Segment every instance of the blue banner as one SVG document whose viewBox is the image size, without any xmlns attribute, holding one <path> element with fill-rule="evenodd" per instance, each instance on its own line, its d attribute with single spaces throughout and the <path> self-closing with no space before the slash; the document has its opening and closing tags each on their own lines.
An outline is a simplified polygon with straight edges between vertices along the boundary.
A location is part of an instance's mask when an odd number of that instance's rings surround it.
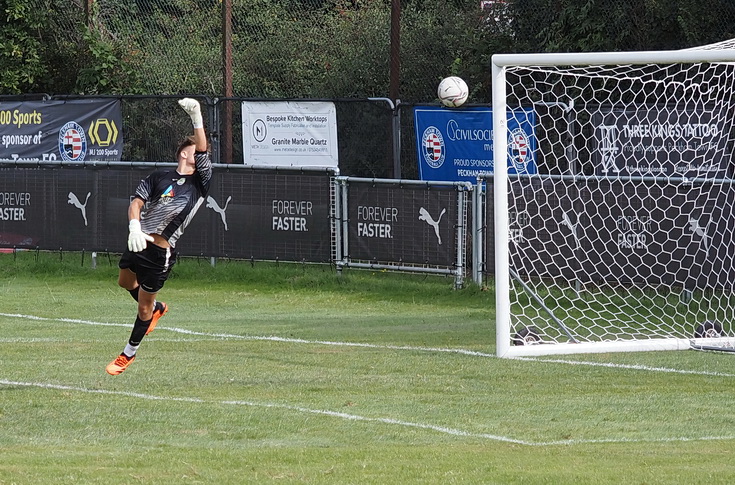
<svg viewBox="0 0 735 485">
<path fill-rule="evenodd" d="M 492 109 L 483 107 L 452 109 L 436 107 L 415 107 L 414 112 L 414 122 L 416 133 L 420 180 L 445 181 L 468 181 L 474 183 L 478 175 L 494 173 L 493 146 Z M 518 109 L 508 112 L 508 173 L 538 173 L 535 158 L 537 143 L 535 135 L 536 114 L 533 109 Z"/>
</svg>

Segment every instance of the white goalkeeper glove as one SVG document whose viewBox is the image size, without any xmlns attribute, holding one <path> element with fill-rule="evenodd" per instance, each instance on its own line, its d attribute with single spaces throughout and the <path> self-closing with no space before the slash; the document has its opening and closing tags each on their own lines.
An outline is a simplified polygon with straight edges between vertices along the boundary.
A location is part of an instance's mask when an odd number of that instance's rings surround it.
<svg viewBox="0 0 735 485">
<path fill-rule="evenodd" d="M 139 252 L 146 248 L 148 242 L 153 242 L 154 238 L 142 231 L 139 220 L 131 219 L 129 222 L 129 230 L 128 247 L 131 252 Z"/>
<path fill-rule="evenodd" d="M 197 100 L 190 98 L 184 98 L 178 101 L 179 105 L 185 110 L 190 117 L 194 128 L 203 128 L 203 119 L 201 113 L 200 104 Z"/>
</svg>

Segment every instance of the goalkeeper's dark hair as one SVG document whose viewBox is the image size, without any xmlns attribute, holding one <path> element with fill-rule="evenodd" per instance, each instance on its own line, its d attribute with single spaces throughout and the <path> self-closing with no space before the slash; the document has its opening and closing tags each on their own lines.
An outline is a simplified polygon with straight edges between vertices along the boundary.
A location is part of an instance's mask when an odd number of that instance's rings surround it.
<svg viewBox="0 0 735 485">
<path fill-rule="evenodd" d="M 179 145 L 176 152 L 176 160 L 178 160 L 180 155 L 183 150 L 189 146 L 195 145 L 195 139 L 193 135 L 191 136 L 187 136 Z"/>
</svg>

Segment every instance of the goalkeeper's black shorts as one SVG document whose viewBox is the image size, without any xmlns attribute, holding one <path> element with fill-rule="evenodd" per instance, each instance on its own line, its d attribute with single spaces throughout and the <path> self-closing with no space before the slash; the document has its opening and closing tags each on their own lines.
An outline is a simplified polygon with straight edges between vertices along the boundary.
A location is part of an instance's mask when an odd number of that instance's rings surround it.
<svg viewBox="0 0 735 485">
<path fill-rule="evenodd" d="M 148 243 L 146 248 L 142 251 L 135 253 L 126 249 L 122 255 L 119 264 L 119 269 L 129 269 L 136 274 L 136 278 L 143 290 L 149 293 L 157 293 L 163 287 L 165 282 L 168 278 L 170 271 L 176 261 L 176 252 L 171 248 L 162 248 L 151 243 Z"/>
</svg>

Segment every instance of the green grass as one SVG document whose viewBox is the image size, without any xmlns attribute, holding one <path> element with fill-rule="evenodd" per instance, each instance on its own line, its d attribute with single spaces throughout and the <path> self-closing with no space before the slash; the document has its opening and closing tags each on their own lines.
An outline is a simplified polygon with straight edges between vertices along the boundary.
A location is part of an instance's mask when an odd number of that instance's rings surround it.
<svg viewBox="0 0 735 485">
<path fill-rule="evenodd" d="M 617 339 L 652 338 L 693 338 L 698 327 L 705 321 L 718 321 L 727 335 L 732 334 L 732 313 L 735 306 L 735 295 L 723 289 L 691 292 L 687 300 L 682 299 L 682 289 L 667 285 L 641 286 L 620 284 L 614 285 L 582 285 L 578 290 L 571 282 L 560 279 L 538 279 L 530 278 L 523 284 L 530 289 L 537 299 L 531 298 L 526 288 L 516 281 L 511 287 L 511 311 L 516 329 L 532 326 L 538 331 L 544 341 L 569 342 L 569 335 L 556 322 L 562 321 L 567 331 L 581 342 Z M 615 322 L 618 331 L 612 332 L 610 322 Z"/>
<path fill-rule="evenodd" d="M 430 483 L 730 483 L 735 481 L 735 372 L 730 354 L 694 352 L 625 353 L 522 360 L 494 359 L 493 294 L 474 286 L 454 291 L 452 278 L 347 270 L 340 276 L 330 267 L 221 261 L 214 269 L 205 260 L 183 259 L 159 296 L 172 306 L 155 331 L 144 340 L 135 363 L 121 376 L 109 377 L 103 368 L 125 345 L 136 307 L 126 292 L 116 286 L 116 259 L 99 258 L 96 270 L 79 256 L 29 252 L 0 256 L 0 483 L 314 483 L 345 484 Z"/>
</svg>

